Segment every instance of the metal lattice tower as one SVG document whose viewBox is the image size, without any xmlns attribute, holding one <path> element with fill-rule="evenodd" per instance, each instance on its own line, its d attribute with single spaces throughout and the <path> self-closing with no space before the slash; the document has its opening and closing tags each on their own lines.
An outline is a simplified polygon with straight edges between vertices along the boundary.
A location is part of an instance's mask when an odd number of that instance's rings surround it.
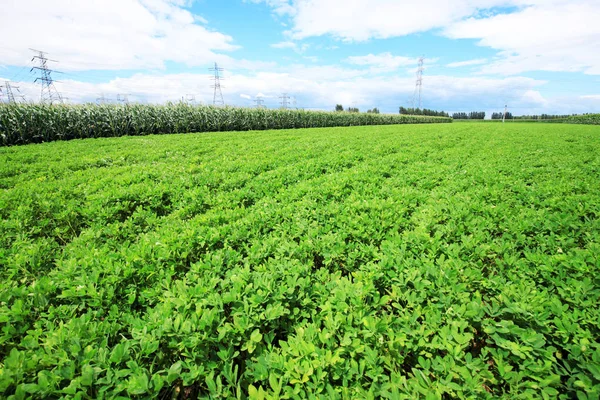
<svg viewBox="0 0 600 400">
<path fill-rule="evenodd" d="M 62 97 L 54 85 L 54 81 L 51 75 L 52 72 L 59 72 L 53 70 L 48 67 L 48 62 L 58 62 L 55 60 L 51 60 L 46 57 L 46 53 L 38 50 L 30 49 L 38 54 L 32 58 L 32 61 L 37 60 L 39 62 L 39 66 L 32 67 L 30 71 L 36 70 L 41 74 L 34 82 L 40 81 L 42 86 L 41 89 L 41 94 L 40 101 L 43 103 L 55 104 L 53 103 L 63 103 Z"/>
<path fill-rule="evenodd" d="M 97 98 L 96 101 L 97 104 L 105 104 L 109 102 L 109 99 L 106 98 L 103 92 L 101 95 L 101 97 Z"/>
<path fill-rule="evenodd" d="M 20 92 L 19 87 L 11 85 L 10 81 L 5 81 L 4 89 L 3 91 L 1 86 L 0 89 L 0 93 L 4 91 L 6 94 L 8 103 L 15 103 L 17 102 L 16 98 L 21 98 L 24 102 L 24 97 Z M 13 90 L 13 89 L 20 93 L 15 97 Z"/>
<path fill-rule="evenodd" d="M 213 105 L 224 105 L 223 95 L 222 94 L 220 80 L 224 78 L 221 78 L 219 72 L 223 72 L 223 68 L 219 68 L 217 63 L 215 61 L 214 66 L 215 67 L 208 69 L 215 74 L 211 78 L 214 82 L 212 86 L 211 84 L 211 88 L 214 88 Z"/>
<path fill-rule="evenodd" d="M 256 108 L 264 108 L 264 100 L 260 97 L 256 96 L 254 100 L 253 100 L 256 104 Z"/>
<path fill-rule="evenodd" d="M 424 56 L 420 56 L 418 60 L 418 67 L 416 75 L 416 80 L 415 89 L 412 102 L 413 108 L 417 108 L 421 109 L 422 105 L 422 97 L 421 99 L 422 91 L 423 76 L 424 66 Z"/>
<path fill-rule="evenodd" d="M 282 95 L 278 97 L 281 99 L 281 102 L 280 102 L 282 110 L 283 109 L 287 109 L 288 107 L 288 100 L 291 98 L 286 94 L 288 93 L 282 93 Z"/>
</svg>

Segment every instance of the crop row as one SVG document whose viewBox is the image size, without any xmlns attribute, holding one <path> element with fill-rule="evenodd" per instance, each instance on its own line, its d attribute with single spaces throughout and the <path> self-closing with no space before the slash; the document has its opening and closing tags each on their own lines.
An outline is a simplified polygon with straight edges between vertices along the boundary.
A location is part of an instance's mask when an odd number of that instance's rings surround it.
<svg viewBox="0 0 600 400">
<path fill-rule="evenodd" d="M 112 137 L 134 135 L 163 134 L 197 132 L 233 131 L 348 126 L 452 122 L 451 118 L 378 114 L 292 110 L 254 109 L 231 107 L 194 106 L 182 103 L 163 105 L 60 105 L 18 104 L 0 105 L 0 145 L 11 145 L 83 138 Z"/>
<path fill-rule="evenodd" d="M 596 125 L 600 125 L 600 114 L 587 114 L 585 115 L 581 115 L 569 117 L 567 120 L 568 123 L 583 124 Z"/>
<path fill-rule="evenodd" d="M 2 398 L 101 398 L 406 399 L 428 398 L 597 399 L 600 394 L 600 185 L 600 139 L 597 127 L 559 124 L 445 124 L 154 136 L 50 143 L 0 148 L 0 228 L 0 393 Z"/>
</svg>

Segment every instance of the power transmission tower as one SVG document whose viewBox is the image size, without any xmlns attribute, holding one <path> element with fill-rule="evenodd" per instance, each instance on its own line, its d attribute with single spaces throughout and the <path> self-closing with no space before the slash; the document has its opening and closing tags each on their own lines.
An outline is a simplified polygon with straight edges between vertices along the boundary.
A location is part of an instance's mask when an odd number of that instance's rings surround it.
<svg viewBox="0 0 600 400">
<path fill-rule="evenodd" d="M 507 105 L 505 105 L 505 109 L 503 115 L 502 121 L 504 124 L 506 116 L 507 112 Z"/>
<path fill-rule="evenodd" d="M 40 101 L 43 103 L 47 103 L 51 104 L 56 103 L 63 103 L 62 97 L 54 85 L 54 81 L 51 75 L 52 72 L 59 72 L 48 68 L 48 62 L 58 62 L 55 60 L 51 60 L 46 57 L 46 53 L 38 50 L 30 49 L 38 54 L 32 58 L 32 62 L 37 59 L 40 65 L 34 67 L 29 71 L 38 70 L 40 75 L 34 82 L 40 81 L 42 86 L 41 91 L 41 96 Z"/>
<path fill-rule="evenodd" d="M 263 99 L 260 97 L 256 96 L 254 100 L 253 100 L 256 104 L 256 108 L 264 108 L 264 99 Z"/>
<path fill-rule="evenodd" d="M 194 94 L 186 94 L 185 100 L 186 98 L 186 103 L 191 104 L 196 104 L 196 99 Z"/>
<path fill-rule="evenodd" d="M 298 109 L 297 106 L 297 101 L 295 96 L 293 96 L 292 99 L 292 107 L 297 110 Z"/>
<path fill-rule="evenodd" d="M 214 88 L 213 105 L 224 105 L 223 95 L 222 94 L 220 80 L 222 79 L 218 73 L 223 72 L 223 68 L 219 68 L 217 63 L 215 61 L 214 66 L 215 67 L 208 69 L 215 74 L 211 78 L 214 82 L 212 86 L 211 84 L 211 88 Z"/>
<path fill-rule="evenodd" d="M 128 96 L 130 94 L 117 94 L 117 102 L 121 102 L 125 105 L 129 105 L 129 101 Z M 102 95 L 102 98 L 104 98 L 104 95 Z"/>
<path fill-rule="evenodd" d="M 101 95 L 101 97 L 97 98 L 96 101 L 97 104 L 105 104 L 109 102 L 109 99 L 106 98 L 103 92 Z"/>
<path fill-rule="evenodd" d="M 288 107 L 288 100 L 291 98 L 286 94 L 288 93 L 282 93 L 282 95 L 278 97 L 281 99 L 281 102 L 280 102 L 282 110 L 283 109 L 287 109 Z"/>
<path fill-rule="evenodd" d="M 414 109 L 417 105 L 417 108 L 421 109 L 422 105 L 422 101 L 421 97 L 422 91 L 423 76 L 424 66 L 424 56 L 420 56 L 418 60 L 418 67 L 416 75 L 416 83 L 412 101 Z"/>
<path fill-rule="evenodd" d="M 20 92 L 19 87 L 11 85 L 10 81 L 5 81 L 5 87 L 4 91 L 6 92 L 7 100 L 8 103 L 14 103 L 18 102 L 16 98 L 19 98 L 23 100 L 21 101 L 25 101 L 24 94 L 23 96 Z M 19 93 L 15 99 L 15 95 L 15 93 L 14 95 L 13 89 L 14 89 Z M 2 87 L 0 87 L 0 93 L 3 92 Z"/>
</svg>

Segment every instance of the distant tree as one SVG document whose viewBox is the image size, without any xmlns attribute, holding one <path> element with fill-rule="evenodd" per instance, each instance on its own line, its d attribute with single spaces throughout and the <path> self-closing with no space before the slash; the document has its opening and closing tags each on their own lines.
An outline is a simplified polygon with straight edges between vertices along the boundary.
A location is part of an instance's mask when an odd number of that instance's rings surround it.
<svg viewBox="0 0 600 400">
<path fill-rule="evenodd" d="M 348 112 L 353 113 L 359 113 L 359 109 L 355 107 L 349 107 L 347 110 Z"/>
<path fill-rule="evenodd" d="M 438 111 L 429 109 L 411 108 L 399 107 L 399 112 L 400 114 L 409 115 L 421 115 L 430 116 L 449 117 L 449 114 L 443 111 Z"/>
<path fill-rule="evenodd" d="M 379 114 L 381 112 L 377 109 L 379 108 L 374 107 L 376 108 L 370 109 L 366 112 L 369 113 Z"/>
<path fill-rule="evenodd" d="M 336 112 L 339 112 L 344 111 L 343 105 L 339 104 L 336 104 L 335 109 Z"/>
<path fill-rule="evenodd" d="M 502 112 L 497 112 L 499 113 L 493 112 L 495 113 L 492 113 L 491 119 L 496 120 L 502 120 L 503 118 L 504 113 Z M 514 118 L 511 112 L 507 112 L 505 118 L 508 119 L 514 119 Z"/>
<path fill-rule="evenodd" d="M 452 119 L 473 119 L 471 120 L 485 119 L 485 112 L 484 112 L 473 111 L 469 113 L 461 112 L 453 113 L 452 117 L 454 118 Z"/>
</svg>

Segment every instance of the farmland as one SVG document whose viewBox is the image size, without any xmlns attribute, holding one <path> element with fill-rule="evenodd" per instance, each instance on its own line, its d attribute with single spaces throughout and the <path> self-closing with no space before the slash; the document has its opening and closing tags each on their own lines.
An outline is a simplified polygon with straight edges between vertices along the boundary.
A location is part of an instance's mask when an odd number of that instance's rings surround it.
<svg viewBox="0 0 600 400">
<path fill-rule="evenodd" d="M 157 105 L 148 104 L 114 105 L 79 104 L 75 105 L 25 104 L 14 103 L 8 104 L 0 104 L 0 146 L 47 142 L 61 140 L 120 136 L 198 132 L 235 131 L 349 126 L 430 123 L 450 123 L 453 119 L 445 117 L 337 112 L 231 107 L 196 106 L 184 103 Z"/>
<path fill-rule="evenodd" d="M 391 398 L 598 398 L 600 391 L 600 131 L 597 126 L 557 124 L 460 124 L 372 126 L 89 139 L 0 148 L 0 356 L 0 391 L 5 397 L 148 398 Z"/>
</svg>

